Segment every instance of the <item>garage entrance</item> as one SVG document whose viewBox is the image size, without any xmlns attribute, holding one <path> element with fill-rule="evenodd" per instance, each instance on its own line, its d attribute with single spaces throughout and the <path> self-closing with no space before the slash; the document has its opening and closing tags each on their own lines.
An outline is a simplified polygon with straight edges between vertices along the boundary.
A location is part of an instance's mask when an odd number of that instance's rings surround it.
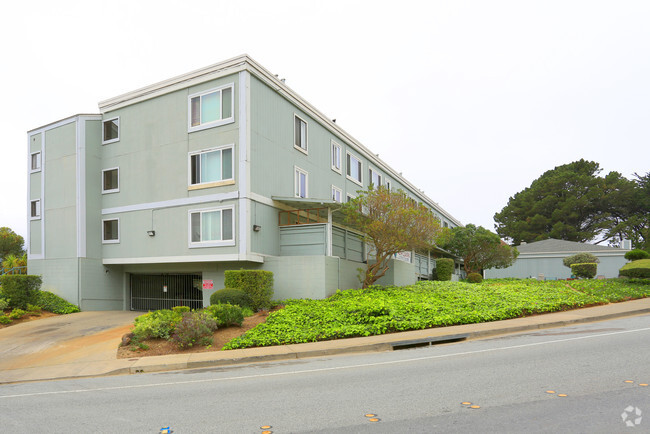
<svg viewBox="0 0 650 434">
<path fill-rule="evenodd" d="M 130 274 L 131 301 L 131 310 L 138 311 L 145 311 L 163 309 L 170 309 L 176 306 L 188 306 L 193 309 L 198 309 L 203 308 L 202 277 L 200 274 Z"/>
</svg>

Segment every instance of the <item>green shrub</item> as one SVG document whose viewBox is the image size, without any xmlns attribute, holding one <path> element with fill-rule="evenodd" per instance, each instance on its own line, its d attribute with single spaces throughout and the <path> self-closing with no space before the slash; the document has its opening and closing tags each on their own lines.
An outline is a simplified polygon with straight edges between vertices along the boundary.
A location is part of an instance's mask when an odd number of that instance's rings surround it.
<svg viewBox="0 0 650 434">
<path fill-rule="evenodd" d="M 176 326 L 173 334 L 170 339 L 177 344 L 181 348 L 191 347 L 196 344 L 203 345 L 212 345 L 212 333 L 217 330 L 217 322 L 212 318 L 208 312 L 200 311 L 186 312 L 182 314 L 182 319 Z"/>
<path fill-rule="evenodd" d="M 647 259 L 650 258 L 650 253 L 644 250 L 639 249 L 635 249 L 625 253 L 625 259 L 632 261 L 643 259 Z"/>
<path fill-rule="evenodd" d="M 225 273 L 225 279 L 224 283 L 227 288 L 235 288 L 243 290 L 250 298 L 252 303 L 250 307 L 254 310 L 271 308 L 271 299 L 273 295 L 273 273 L 265 270 L 227 270 Z"/>
<path fill-rule="evenodd" d="M 597 257 L 590 253 L 583 252 L 564 258 L 563 261 L 564 266 L 571 268 L 571 264 L 586 263 L 598 263 L 601 261 Z"/>
<path fill-rule="evenodd" d="M 254 314 L 253 310 L 248 307 L 242 307 L 242 314 L 244 318 L 246 318 L 254 315 Z"/>
<path fill-rule="evenodd" d="M 36 305 L 28 304 L 27 307 L 27 312 L 32 315 L 40 315 L 42 311 L 42 309 L 41 307 Z"/>
<path fill-rule="evenodd" d="M 5 315 L 0 315 L 0 324 L 5 325 L 9 324 L 13 321 L 12 320 L 9 316 Z"/>
<path fill-rule="evenodd" d="M 75 313 L 80 311 L 79 307 L 69 302 L 57 295 L 48 291 L 39 291 L 35 305 L 40 306 L 44 310 L 57 314 L 68 314 Z"/>
<path fill-rule="evenodd" d="M 6 309 L 8 309 L 9 305 L 9 302 L 4 298 L 0 298 L 0 312 Z"/>
<path fill-rule="evenodd" d="M 218 327 L 224 327 L 234 325 L 240 326 L 243 322 L 244 318 L 243 312 L 241 306 L 233 305 L 226 303 L 221 304 L 214 304 L 204 309 L 217 323 Z"/>
<path fill-rule="evenodd" d="M 469 273 L 467 277 L 467 282 L 472 283 L 481 283 L 483 280 L 483 278 L 481 274 L 477 273 Z"/>
<path fill-rule="evenodd" d="M 172 307 L 172 311 L 178 313 L 183 314 L 181 313 L 189 312 L 191 311 L 190 307 L 186 306 L 174 306 L 176 307 Z"/>
<path fill-rule="evenodd" d="M 583 278 L 592 278 L 596 275 L 597 271 L 597 263 L 575 263 L 570 265 L 571 271 L 575 276 Z"/>
<path fill-rule="evenodd" d="M 243 290 L 234 288 L 225 288 L 214 292 L 210 297 L 210 303 L 211 305 L 223 303 L 227 303 L 240 306 L 241 307 L 245 307 L 252 308 L 252 303 L 251 299 Z"/>
<path fill-rule="evenodd" d="M 436 261 L 436 266 L 437 280 L 442 281 L 447 281 L 451 280 L 451 277 L 453 273 L 454 267 L 454 263 L 453 259 L 445 258 L 437 258 Z"/>
<path fill-rule="evenodd" d="M 619 275 L 630 278 L 650 278 L 650 259 L 641 259 L 629 263 L 622 267 L 619 271 Z"/>
<path fill-rule="evenodd" d="M 155 311 L 136 317 L 134 321 L 135 326 L 133 330 L 134 336 L 138 341 L 151 338 L 158 338 L 169 339 L 174 330 L 176 325 L 182 320 L 182 314 L 168 309 L 163 309 Z"/>
<path fill-rule="evenodd" d="M 4 295 L 8 298 L 11 307 L 16 308 L 25 309 L 28 303 L 36 304 L 38 292 L 42 283 L 42 280 L 40 276 L 30 275 L 4 275 L 0 277 L 0 282 L 2 285 Z"/>
<path fill-rule="evenodd" d="M 17 308 L 15 308 L 7 315 L 12 319 L 19 319 L 25 316 L 27 313 L 25 310 Z"/>
</svg>

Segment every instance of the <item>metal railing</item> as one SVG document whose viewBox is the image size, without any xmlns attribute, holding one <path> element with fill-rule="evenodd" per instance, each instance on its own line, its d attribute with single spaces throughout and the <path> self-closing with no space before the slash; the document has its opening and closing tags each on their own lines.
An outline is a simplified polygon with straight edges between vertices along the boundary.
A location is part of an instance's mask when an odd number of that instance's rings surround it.
<svg viewBox="0 0 650 434">
<path fill-rule="evenodd" d="M 312 209 L 300 209 L 285 211 L 280 211 L 278 217 L 278 222 L 279 226 L 285 226 L 320 223 L 328 223 L 328 208 L 314 208 Z"/>
</svg>

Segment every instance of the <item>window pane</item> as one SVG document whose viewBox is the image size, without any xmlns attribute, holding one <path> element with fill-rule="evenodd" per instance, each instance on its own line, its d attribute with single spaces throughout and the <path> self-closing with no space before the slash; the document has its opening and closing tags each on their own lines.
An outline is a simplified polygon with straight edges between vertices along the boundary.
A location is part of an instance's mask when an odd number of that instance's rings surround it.
<svg viewBox="0 0 650 434">
<path fill-rule="evenodd" d="M 201 220 L 200 213 L 192 213 L 191 216 L 191 241 L 194 242 L 199 242 L 201 241 L 200 220 Z"/>
<path fill-rule="evenodd" d="M 228 118 L 232 116 L 232 88 L 226 88 L 222 90 L 222 96 L 223 114 L 222 119 Z"/>
<path fill-rule="evenodd" d="M 221 180 L 233 179 L 233 160 L 232 156 L 233 150 L 232 148 L 222 149 L 222 175 Z"/>
<path fill-rule="evenodd" d="M 223 235 L 222 240 L 233 240 L 233 213 L 231 209 L 222 209 L 223 229 Z"/>
<path fill-rule="evenodd" d="M 192 126 L 196 126 L 200 125 L 200 97 L 195 97 L 191 99 L 191 124 Z"/>
<path fill-rule="evenodd" d="M 31 217 L 39 217 L 40 215 L 40 201 L 36 200 L 31 202 Z"/>
<path fill-rule="evenodd" d="M 202 154 L 201 155 L 201 182 L 213 182 L 221 180 L 221 151 L 214 151 Z"/>
<path fill-rule="evenodd" d="M 119 128 L 118 119 L 103 122 L 104 132 L 103 130 L 104 141 L 107 141 L 119 138 Z"/>
<path fill-rule="evenodd" d="M 201 214 L 202 221 L 201 236 L 201 241 L 210 241 L 221 240 L 221 211 L 214 211 L 212 212 L 205 212 Z"/>
<path fill-rule="evenodd" d="M 294 121 L 294 134 L 295 146 L 300 147 L 302 146 L 300 141 L 301 133 L 301 128 L 300 123 L 301 125 L 301 120 L 295 116 Z"/>
<path fill-rule="evenodd" d="M 307 142 L 306 133 L 307 135 L 306 127 L 306 123 L 301 121 L 300 126 L 300 146 L 304 149 L 308 148 L 307 147 Z"/>
<path fill-rule="evenodd" d="M 41 154 L 40 153 L 36 153 L 32 155 L 32 157 L 31 166 L 32 170 L 36 170 L 40 169 L 41 162 L 40 161 Z"/>
<path fill-rule="evenodd" d="M 307 186 L 307 178 L 306 174 L 302 173 L 299 174 L 300 186 L 300 192 L 299 196 L 302 198 L 306 198 L 307 196 L 306 190 Z"/>
<path fill-rule="evenodd" d="M 346 174 L 350 176 L 351 176 L 351 157 L 348 153 L 346 156 Z"/>
<path fill-rule="evenodd" d="M 201 163 L 200 165 L 201 160 L 200 155 L 192 155 L 191 158 L 191 165 L 190 163 L 191 169 L 191 184 L 197 184 L 201 182 L 200 180 L 200 176 L 201 170 L 200 171 Z"/>
<path fill-rule="evenodd" d="M 116 220 L 106 220 L 108 221 L 104 221 L 104 240 L 117 240 L 118 238 L 118 221 Z"/>
<path fill-rule="evenodd" d="M 201 96 L 201 124 L 212 122 L 220 119 L 220 102 L 219 100 L 220 92 L 215 92 Z"/>
<path fill-rule="evenodd" d="M 118 172 L 117 168 L 112 170 L 104 171 L 104 183 L 103 190 L 106 191 L 111 190 L 118 189 L 119 185 L 118 182 Z"/>
</svg>

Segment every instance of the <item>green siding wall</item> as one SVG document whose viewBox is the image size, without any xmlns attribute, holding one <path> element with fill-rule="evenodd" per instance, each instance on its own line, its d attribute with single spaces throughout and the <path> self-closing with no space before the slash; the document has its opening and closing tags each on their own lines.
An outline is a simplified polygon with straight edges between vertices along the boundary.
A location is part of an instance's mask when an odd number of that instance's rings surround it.
<svg viewBox="0 0 650 434">
<path fill-rule="evenodd" d="M 327 249 L 327 224 L 316 224 L 312 225 L 301 225 L 289 227 L 280 227 L 280 256 L 295 256 L 304 255 L 308 256 L 319 255 L 326 255 Z"/>
<path fill-rule="evenodd" d="M 363 262 L 365 258 L 364 255 L 364 245 L 359 235 L 353 232 L 334 226 L 332 229 L 332 255 L 335 256 L 357 262 Z"/>
</svg>

